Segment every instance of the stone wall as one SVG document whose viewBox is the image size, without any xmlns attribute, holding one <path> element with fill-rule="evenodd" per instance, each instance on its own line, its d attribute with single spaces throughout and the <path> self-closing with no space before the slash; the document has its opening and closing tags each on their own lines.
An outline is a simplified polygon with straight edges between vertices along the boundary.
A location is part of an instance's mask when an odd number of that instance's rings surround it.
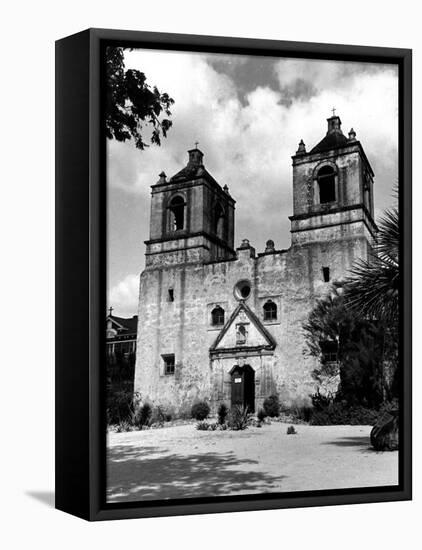
<svg viewBox="0 0 422 550">
<path fill-rule="evenodd" d="M 266 252 L 257 256 L 247 240 L 234 252 L 234 201 L 225 185 L 223 189 L 195 158 L 202 160 L 202 153 L 196 149 L 189 152 L 190 158 L 188 166 L 168 182 L 162 173 L 159 182 L 152 187 L 151 232 L 146 251 L 146 267 L 140 279 L 139 324 L 135 381 L 135 390 L 141 393 L 143 399 L 158 405 L 170 406 L 178 412 L 188 411 L 196 399 L 208 399 L 215 411 L 221 402 L 231 403 L 231 372 L 234 366 L 250 365 L 255 373 L 255 409 L 260 407 L 266 397 L 277 391 L 284 405 L 304 404 L 317 388 L 311 374 L 317 363 L 307 355 L 302 327 L 317 300 L 330 292 L 332 280 L 342 280 L 357 258 L 366 258 L 376 229 L 373 219 L 373 174 L 361 145 L 352 135 L 348 141 L 343 137 L 336 148 L 307 154 L 303 146 L 293 158 L 293 188 L 292 245 L 287 251 L 276 251 L 269 240 Z M 321 204 L 317 176 L 319 169 L 326 165 L 332 166 L 335 174 L 335 200 Z M 168 203 L 176 193 L 184 199 L 186 223 L 181 230 L 169 231 Z M 240 310 L 249 318 L 248 341 L 241 345 L 231 324 Z M 250 282 L 250 293 L 241 309 L 234 292 L 235 285 L 242 280 Z M 224 309 L 226 325 L 212 326 L 211 312 L 217 305 Z M 277 320 L 265 321 L 263 306 L 269 298 L 277 307 Z M 216 228 L 216 205 L 222 207 L 225 214 L 224 230 L 221 235 Z M 175 355 L 174 373 L 166 374 L 164 356 Z M 333 117 L 327 121 L 339 123 L 340 119 Z M 196 176 L 187 176 L 193 166 Z"/>
<path fill-rule="evenodd" d="M 157 404 L 174 406 L 177 410 L 189 409 L 195 400 L 204 398 L 210 401 L 215 410 L 220 402 L 230 403 L 230 371 L 234 365 L 248 364 L 255 370 L 255 385 L 256 407 L 261 406 L 264 398 L 276 391 L 284 404 L 306 401 L 316 388 L 311 374 L 316 365 L 313 358 L 306 356 L 302 326 L 316 300 L 330 290 L 330 284 L 323 281 L 322 266 L 330 267 L 331 278 L 338 279 L 343 276 L 357 257 L 365 257 L 367 250 L 364 223 L 333 227 L 326 239 L 294 245 L 288 251 L 263 254 L 256 257 L 252 248 L 238 249 L 236 260 L 221 262 L 171 265 L 169 259 L 160 255 L 161 265 L 152 265 L 141 274 L 137 368 L 136 366 L 135 390 L 140 392 L 143 398 Z M 250 282 L 251 292 L 246 303 L 277 343 L 274 350 L 210 354 L 210 349 L 222 329 L 211 325 L 211 310 L 218 304 L 224 309 L 226 322 L 239 303 L 233 292 L 236 283 L 244 278 Z M 268 298 L 277 304 L 278 316 L 276 321 L 264 321 L 263 305 Z M 175 354 L 175 375 L 165 375 L 162 355 Z M 174 301 L 169 301 L 169 289 L 173 290 Z"/>
</svg>

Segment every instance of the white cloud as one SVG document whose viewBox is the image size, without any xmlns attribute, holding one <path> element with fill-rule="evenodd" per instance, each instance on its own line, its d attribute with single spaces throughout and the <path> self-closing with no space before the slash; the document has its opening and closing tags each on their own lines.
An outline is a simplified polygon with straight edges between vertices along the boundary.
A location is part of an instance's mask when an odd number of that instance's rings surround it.
<svg viewBox="0 0 422 550">
<path fill-rule="evenodd" d="M 137 314 L 138 307 L 139 285 L 139 275 L 135 274 L 129 274 L 109 290 L 108 307 L 112 306 L 114 310 L 115 315 L 124 317 L 126 316 L 130 317 Z"/>
</svg>

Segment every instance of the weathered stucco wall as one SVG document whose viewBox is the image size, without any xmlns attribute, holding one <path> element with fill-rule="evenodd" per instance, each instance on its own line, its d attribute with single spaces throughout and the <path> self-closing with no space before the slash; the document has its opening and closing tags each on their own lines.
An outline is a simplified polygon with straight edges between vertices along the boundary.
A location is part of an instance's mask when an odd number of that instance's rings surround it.
<svg viewBox="0 0 422 550">
<path fill-rule="evenodd" d="M 238 250 L 238 260 L 205 264 L 171 264 L 170 258 L 160 256 L 163 265 L 155 265 L 145 270 L 141 276 L 137 367 L 136 367 L 135 390 L 140 392 L 144 399 L 166 406 L 170 405 L 179 410 L 190 407 L 197 398 L 206 398 L 216 407 L 221 400 L 230 403 L 230 371 L 234 365 L 249 364 L 255 371 L 255 385 L 256 407 L 260 406 L 265 397 L 276 391 L 285 404 L 306 400 L 316 387 L 311 373 L 315 365 L 314 360 L 306 356 L 302 325 L 316 300 L 327 292 L 330 284 L 323 281 L 322 267 L 330 267 L 331 278 L 341 278 L 357 256 L 366 256 L 366 240 L 362 223 L 356 232 L 354 225 L 347 225 L 346 236 L 343 227 L 331 228 L 324 241 L 318 241 L 293 246 L 287 251 L 254 256 L 250 249 Z M 244 279 L 251 283 L 251 293 L 246 303 L 277 342 L 275 350 L 249 353 L 242 352 L 210 356 L 210 349 L 222 328 L 211 326 L 211 310 L 218 304 L 225 310 L 226 322 L 238 305 L 233 290 L 237 282 Z M 263 304 L 270 298 L 277 304 L 278 316 L 276 321 L 264 321 Z M 162 355 L 175 354 L 175 375 L 165 375 Z M 223 340 L 224 347 L 234 347 L 229 332 Z M 254 345 L 255 329 L 251 326 L 250 345 Z M 169 302 L 169 289 L 173 289 L 174 301 Z"/>
</svg>

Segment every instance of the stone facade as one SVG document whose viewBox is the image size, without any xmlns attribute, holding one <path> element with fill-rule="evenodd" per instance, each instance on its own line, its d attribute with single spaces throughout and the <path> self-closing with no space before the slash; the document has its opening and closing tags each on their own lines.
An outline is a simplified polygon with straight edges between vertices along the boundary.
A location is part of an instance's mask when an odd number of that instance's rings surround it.
<svg viewBox="0 0 422 550">
<path fill-rule="evenodd" d="M 164 173 L 152 188 L 150 240 L 146 242 L 146 266 L 140 278 L 139 320 L 135 388 L 145 400 L 180 411 L 189 408 L 196 399 L 208 399 L 215 411 L 220 403 L 243 403 L 257 410 L 267 396 L 277 392 L 283 403 L 305 402 L 316 387 L 311 372 L 315 367 L 314 359 L 306 356 L 302 326 L 316 300 L 329 291 L 331 282 L 342 278 L 356 259 L 367 257 L 376 229 L 373 219 L 373 173 L 362 147 L 353 130 L 347 138 L 342 134 L 340 117 L 328 118 L 328 131 L 323 140 L 308 153 L 302 141 L 293 158 L 293 179 L 294 201 L 291 219 L 292 243 L 288 250 L 275 250 L 273 241 L 268 241 L 265 251 L 257 254 L 247 239 L 234 251 L 234 201 L 226 187 L 222 188 L 204 168 L 202 153 L 197 149 L 190 151 L 188 165 L 168 181 Z"/>
</svg>

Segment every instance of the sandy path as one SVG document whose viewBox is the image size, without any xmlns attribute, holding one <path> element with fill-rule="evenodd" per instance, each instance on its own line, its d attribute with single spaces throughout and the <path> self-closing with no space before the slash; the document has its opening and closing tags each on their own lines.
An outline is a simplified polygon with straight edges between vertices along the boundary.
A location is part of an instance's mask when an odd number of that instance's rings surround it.
<svg viewBox="0 0 422 550">
<path fill-rule="evenodd" d="M 286 435 L 287 424 L 275 423 L 261 428 L 250 428 L 244 432 L 222 431 L 209 432 L 196 430 L 194 424 L 151 430 L 117 434 L 112 432 L 108 438 L 108 498 L 109 502 L 242 494 L 394 485 L 398 483 L 398 452 L 378 453 L 372 450 L 369 443 L 370 426 L 296 426 L 298 435 Z"/>
</svg>

